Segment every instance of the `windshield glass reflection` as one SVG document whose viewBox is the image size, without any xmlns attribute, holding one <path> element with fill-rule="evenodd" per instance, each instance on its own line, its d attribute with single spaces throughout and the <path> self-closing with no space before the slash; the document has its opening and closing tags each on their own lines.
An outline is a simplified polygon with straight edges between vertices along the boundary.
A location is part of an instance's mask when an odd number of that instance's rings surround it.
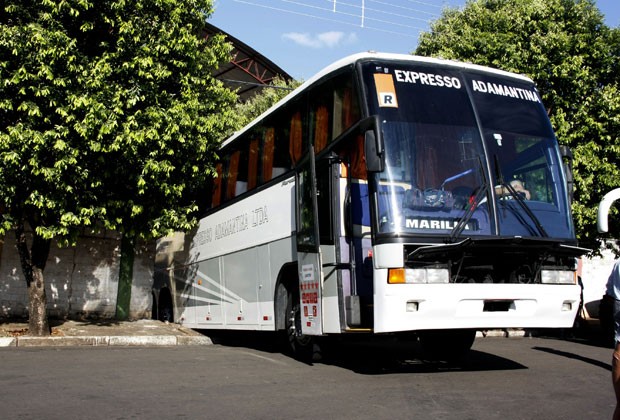
<svg viewBox="0 0 620 420">
<path fill-rule="evenodd" d="M 377 225 L 379 233 L 441 235 L 453 240 L 459 236 L 501 235 L 542 237 L 551 236 L 569 238 L 573 235 L 557 144 L 550 124 L 535 88 L 531 82 L 465 69 L 446 68 L 422 64 L 394 64 L 389 68 L 369 62 L 365 75 L 368 84 L 376 87 L 378 102 L 372 112 L 380 115 L 383 130 L 386 163 L 384 171 L 375 175 L 377 207 Z"/>
</svg>

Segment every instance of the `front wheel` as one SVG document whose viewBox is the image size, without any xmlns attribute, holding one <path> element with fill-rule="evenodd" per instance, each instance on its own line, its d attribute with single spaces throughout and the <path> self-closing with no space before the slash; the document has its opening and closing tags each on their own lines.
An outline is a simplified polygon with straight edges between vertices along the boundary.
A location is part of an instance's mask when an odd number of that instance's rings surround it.
<svg viewBox="0 0 620 420">
<path fill-rule="evenodd" d="M 315 362 L 322 360 L 321 350 L 316 338 L 312 336 L 302 334 L 301 317 L 301 306 L 298 292 L 288 290 L 287 301 L 285 324 L 285 329 L 289 348 L 297 359 L 306 362 Z"/>
</svg>

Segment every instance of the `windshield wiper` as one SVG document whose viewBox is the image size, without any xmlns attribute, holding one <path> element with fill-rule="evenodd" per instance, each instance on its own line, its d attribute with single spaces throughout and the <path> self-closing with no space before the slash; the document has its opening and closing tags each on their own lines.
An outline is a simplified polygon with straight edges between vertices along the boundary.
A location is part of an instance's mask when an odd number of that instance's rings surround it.
<svg viewBox="0 0 620 420">
<path fill-rule="evenodd" d="M 544 229 L 539 220 L 534 214 L 524 201 L 522 197 L 514 188 L 510 183 L 506 183 L 504 179 L 503 175 L 500 169 L 500 165 L 499 160 L 496 153 L 494 156 L 496 175 L 499 182 L 500 187 L 502 191 L 506 188 L 514 199 L 530 218 L 534 223 L 539 232 L 542 237 L 547 237 L 549 236 Z M 526 226 L 524 221 L 519 217 L 516 218 L 521 221 L 524 226 Z"/>
<path fill-rule="evenodd" d="M 479 188 L 475 196 L 470 197 L 470 204 L 466 212 L 459 220 L 456 226 L 452 230 L 449 237 L 449 242 L 454 242 L 457 237 L 462 233 L 473 216 L 474 213 L 480 203 L 482 198 L 486 196 L 488 188 L 483 172 L 483 165 L 480 156 L 478 156 L 478 171 L 483 183 Z M 447 179 L 444 183 L 451 181 L 474 171 L 473 168 L 463 173 Z"/>
<path fill-rule="evenodd" d="M 549 237 L 549 236 L 536 216 L 527 205 L 524 200 L 522 196 L 515 190 L 513 186 L 508 183 L 503 182 L 503 179 L 501 179 L 500 187 L 507 190 L 513 198 L 525 212 L 530 218 L 534 223 L 539 232 L 542 237 Z M 517 219 L 521 220 L 518 216 Z M 506 206 L 506 203 L 503 204 Z"/>
<path fill-rule="evenodd" d="M 457 224 L 453 229 L 450 235 L 450 242 L 454 242 L 456 238 L 460 235 L 467 225 L 467 224 L 472 218 L 474 213 L 483 197 L 485 197 L 488 189 L 488 186 L 485 184 L 480 187 L 476 195 L 470 198 L 470 205 L 465 213 L 461 218 Z"/>
</svg>

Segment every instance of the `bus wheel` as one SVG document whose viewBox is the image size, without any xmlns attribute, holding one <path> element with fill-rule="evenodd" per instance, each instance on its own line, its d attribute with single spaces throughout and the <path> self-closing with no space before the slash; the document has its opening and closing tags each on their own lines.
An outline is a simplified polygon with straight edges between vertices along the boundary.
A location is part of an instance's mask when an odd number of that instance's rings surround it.
<svg viewBox="0 0 620 420">
<path fill-rule="evenodd" d="M 420 331 L 418 334 L 419 341 L 422 349 L 423 358 L 426 360 L 435 361 L 462 362 L 468 354 L 475 339 L 476 334 L 476 330 L 464 329 L 456 330 L 438 330 Z"/>
<path fill-rule="evenodd" d="M 285 323 L 285 329 L 289 347 L 295 357 L 304 362 L 316 362 L 322 360 L 321 349 L 315 337 L 302 334 L 301 321 L 301 307 L 298 293 L 288 291 Z"/>
</svg>

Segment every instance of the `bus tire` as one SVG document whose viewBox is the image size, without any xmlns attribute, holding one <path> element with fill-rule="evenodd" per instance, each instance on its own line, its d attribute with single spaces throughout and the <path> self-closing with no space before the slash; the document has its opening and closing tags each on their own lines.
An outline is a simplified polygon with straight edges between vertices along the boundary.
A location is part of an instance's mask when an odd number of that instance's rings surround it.
<svg viewBox="0 0 620 420">
<path fill-rule="evenodd" d="M 301 308 L 298 289 L 294 288 L 295 290 L 288 289 L 286 310 L 285 314 L 285 330 L 288 346 L 295 358 L 301 361 L 310 363 L 320 361 L 322 357 L 321 349 L 316 337 L 306 335 L 302 334 L 301 323 Z"/>
<path fill-rule="evenodd" d="M 470 350 L 474 342 L 476 335 L 476 330 L 468 329 L 457 329 L 455 330 L 438 330 L 420 331 L 418 334 L 419 341 L 422 349 L 423 359 L 431 361 L 463 362 Z"/>
</svg>

